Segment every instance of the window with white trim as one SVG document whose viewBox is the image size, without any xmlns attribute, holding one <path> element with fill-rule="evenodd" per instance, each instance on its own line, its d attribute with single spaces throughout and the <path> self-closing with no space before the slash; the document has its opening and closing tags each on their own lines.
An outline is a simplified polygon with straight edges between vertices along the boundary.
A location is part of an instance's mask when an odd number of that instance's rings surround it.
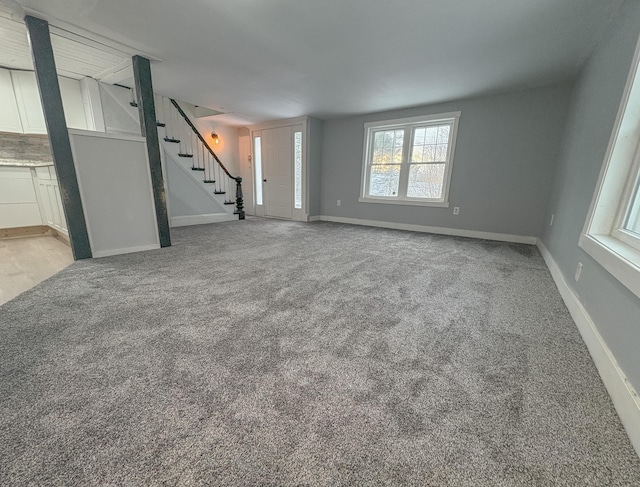
<svg viewBox="0 0 640 487">
<path fill-rule="evenodd" d="M 418 205 L 448 206 L 448 198 L 456 136 L 460 112 L 369 123 L 365 124 L 365 132 L 362 185 L 359 202 L 367 202 Z"/>
<path fill-rule="evenodd" d="M 640 144 L 636 154 L 635 169 L 635 173 L 628 181 L 629 187 L 627 191 L 629 197 L 622 200 L 621 210 L 618 216 L 618 224 L 614 227 L 613 236 L 640 251 L 640 175 L 638 169 L 640 166 Z"/>
<path fill-rule="evenodd" d="M 579 243 L 581 247 L 633 293 L 640 298 L 640 78 L 638 74 L 640 57 L 640 41 L 639 41 L 627 82 L 603 166 L 587 220 Z"/>
</svg>

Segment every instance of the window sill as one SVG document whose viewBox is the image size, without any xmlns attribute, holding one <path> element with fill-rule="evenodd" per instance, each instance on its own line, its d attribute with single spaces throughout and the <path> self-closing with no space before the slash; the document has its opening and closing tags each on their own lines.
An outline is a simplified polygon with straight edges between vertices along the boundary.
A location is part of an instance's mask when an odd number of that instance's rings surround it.
<svg viewBox="0 0 640 487">
<path fill-rule="evenodd" d="M 400 205 L 417 206 L 438 207 L 442 207 L 449 208 L 449 202 L 437 201 L 425 201 L 409 199 L 401 199 L 393 198 L 395 199 L 379 198 L 363 197 L 359 197 L 358 201 L 362 203 L 374 203 L 385 204 Z"/>
<path fill-rule="evenodd" d="M 632 247 L 608 235 L 582 235 L 579 242 L 579 246 L 593 258 L 626 287 L 635 295 L 640 299 L 640 252 Z"/>
</svg>

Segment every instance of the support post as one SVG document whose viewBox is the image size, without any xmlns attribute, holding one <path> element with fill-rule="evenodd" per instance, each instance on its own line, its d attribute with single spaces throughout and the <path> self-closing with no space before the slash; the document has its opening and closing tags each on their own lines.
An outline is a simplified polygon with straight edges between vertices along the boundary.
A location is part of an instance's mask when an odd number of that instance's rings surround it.
<svg viewBox="0 0 640 487">
<path fill-rule="evenodd" d="M 157 123 L 150 65 L 150 60 L 141 56 L 137 55 L 132 57 L 136 93 L 142 136 L 146 138 L 146 142 L 154 199 L 158 232 L 161 247 L 167 247 L 171 245 L 166 196 L 162 171 L 161 158 L 157 127 Z"/>
<path fill-rule="evenodd" d="M 43 110 L 54 166 L 57 174 L 62 204 L 64 209 L 72 252 L 75 260 L 83 259 L 92 257 L 91 248 L 78 183 L 64 111 L 49 30 L 49 26 L 47 21 L 27 15 L 25 21 L 30 44 L 34 67 Z"/>
<path fill-rule="evenodd" d="M 236 209 L 235 214 L 239 214 L 239 220 L 245 220 L 245 215 L 243 201 L 243 194 L 241 185 L 242 179 L 241 177 L 236 177 Z"/>
</svg>

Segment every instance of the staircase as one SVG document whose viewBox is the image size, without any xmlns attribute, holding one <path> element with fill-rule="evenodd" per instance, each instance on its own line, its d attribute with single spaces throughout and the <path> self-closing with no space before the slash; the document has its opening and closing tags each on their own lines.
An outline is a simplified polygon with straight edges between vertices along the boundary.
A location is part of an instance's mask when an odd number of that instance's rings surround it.
<svg viewBox="0 0 640 487">
<path fill-rule="evenodd" d="M 165 149 L 182 168 L 191 171 L 192 176 L 198 183 L 201 188 L 230 215 L 237 215 L 240 220 L 245 219 L 241 182 L 242 178 L 234 176 L 230 173 L 197 129 L 189 117 L 176 100 L 156 95 L 155 101 L 159 138 Z"/>
</svg>

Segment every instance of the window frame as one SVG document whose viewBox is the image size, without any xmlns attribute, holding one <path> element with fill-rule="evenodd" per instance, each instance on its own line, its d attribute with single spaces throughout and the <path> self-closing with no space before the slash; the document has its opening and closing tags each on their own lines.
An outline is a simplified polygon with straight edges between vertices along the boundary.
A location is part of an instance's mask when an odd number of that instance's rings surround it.
<svg viewBox="0 0 640 487">
<path fill-rule="evenodd" d="M 364 123 L 363 159 L 362 164 L 360 196 L 358 202 L 441 207 L 449 207 L 449 195 L 457 136 L 461 111 L 452 112 Z M 419 128 L 442 125 L 450 124 L 450 130 L 443 182 L 443 189 L 441 198 L 424 198 L 407 196 L 410 169 L 411 165 L 421 163 L 413 163 L 409 160 L 413 146 L 415 130 Z M 373 196 L 368 194 L 373 152 L 374 134 L 381 131 L 403 129 L 405 133 L 404 137 L 397 196 Z M 442 162 L 435 162 L 423 164 L 442 164 Z"/>
<path fill-rule="evenodd" d="M 632 247 L 640 252 L 640 236 L 632 232 L 625 228 L 628 220 L 632 214 L 634 204 L 640 204 L 640 142 L 639 140 L 634 158 L 620 203 L 617 215 L 614 221 L 611 236 Z"/>
<path fill-rule="evenodd" d="M 605 157 L 586 221 L 579 239 L 579 246 L 635 295 L 640 298 L 640 237 L 624 228 L 636 198 L 640 198 L 640 74 L 638 70 L 640 66 L 640 40 L 639 38 Z"/>
</svg>

